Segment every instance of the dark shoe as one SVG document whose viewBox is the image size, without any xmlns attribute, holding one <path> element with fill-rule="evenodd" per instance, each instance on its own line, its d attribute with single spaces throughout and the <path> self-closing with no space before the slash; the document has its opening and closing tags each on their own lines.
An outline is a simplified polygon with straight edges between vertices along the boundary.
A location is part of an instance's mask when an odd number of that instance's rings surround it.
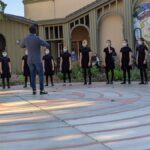
<svg viewBox="0 0 150 150">
<path fill-rule="evenodd" d="M 84 85 L 87 85 L 87 82 L 84 82 Z"/>
<path fill-rule="evenodd" d="M 26 86 L 25 84 L 23 88 L 27 88 L 27 84 Z"/>
<path fill-rule="evenodd" d="M 128 84 L 131 84 L 131 81 L 128 81 Z"/>
<path fill-rule="evenodd" d="M 51 86 L 53 87 L 54 85 L 52 82 Z"/>
<path fill-rule="evenodd" d="M 40 95 L 44 95 L 49 93 L 45 91 L 40 91 Z"/>
<path fill-rule="evenodd" d="M 91 81 L 90 83 L 89 81 L 89 85 L 92 85 Z"/>
<path fill-rule="evenodd" d="M 10 89 L 10 86 L 8 86 L 8 89 Z"/>
<path fill-rule="evenodd" d="M 36 95 L 38 93 L 35 91 L 33 91 L 33 95 Z"/>
<path fill-rule="evenodd" d="M 48 86 L 48 84 L 44 85 L 47 86 Z"/>
<path fill-rule="evenodd" d="M 122 82 L 121 84 L 124 85 L 122 84 L 126 84 L 126 82 Z"/>
<path fill-rule="evenodd" d="M 113 81 L 111 81 L 110 84 L 113 84 Z"/>
<path fill-rule="evenodd" d="M 140 82 L 139 85 L 144 85 L 144 82 Z"/>
<path fill-rule="evenodd" d="M 107 83 L 106 81 L 106 84 L 110 84 L 109 80 Z"/>
</svg>

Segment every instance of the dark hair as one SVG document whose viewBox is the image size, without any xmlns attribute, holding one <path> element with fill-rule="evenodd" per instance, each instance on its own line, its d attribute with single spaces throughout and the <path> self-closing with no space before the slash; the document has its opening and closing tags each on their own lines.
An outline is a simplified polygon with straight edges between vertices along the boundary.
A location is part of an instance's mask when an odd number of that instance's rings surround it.
<svg viewBox="0 0 150 150">
<path fill-rule="evenodd" d="M 111 40 L 108 40 L 106 41 L 111 43 Z"/>
<path fill-rule="evenodd" d="M 140 38 L 140 39 L 143 43 L 145 41 L 144 38 Z"/>
<path fill-rule="evenodd" d="M 128 44 L 126 45 L 129 46 L 128 41 L 127 39 L 122 40 L 124 41 Z"/>
<path fill-rule="evenodd" d="M 29 27 L 29 32 L 32 34 L 36 34 L 36 27 L 33 25 Z"/>
<path fill-rule="evenodd" d="M 122 40 L 125 41 L 128 43 L 128 40 L 126 39 Z"/>
</svg>

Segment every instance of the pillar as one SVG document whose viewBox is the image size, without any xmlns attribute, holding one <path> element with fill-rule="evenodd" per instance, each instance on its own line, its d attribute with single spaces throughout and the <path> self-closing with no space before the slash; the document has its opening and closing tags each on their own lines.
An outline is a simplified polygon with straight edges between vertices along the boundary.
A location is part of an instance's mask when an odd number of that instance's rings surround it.
<svg viewBox="0 0 150 150">
<path fill-rule="evenodd" d="M 67 23 L 63 25 L 63 31 L 64 41 L 64 45 L 66 45 L 67 46 L 69 51 L 71 51 L 71 39 L 70 35 L 71 37 L 70 32 L 70 28 L 69 23 Z"/>
<path fill-rule="evenodd" d="M 97 48 L 97 31 L 98 33 L 97 28 L 97 21 L 96 14 L 96 10 L 95 9 L 91 11 L 90 11 L 89 15 L 90 25 L 90 44 L 91 50 L 95 53 L 99 52 L 98 51 Z"/>
<path fill-rule="evenodd" d="M 128 40 L 129 44 L 133 50 L 134 47 L 134 42 L 133 27 L 133 23 L 132 8 L 132 0 L 124 0 L 124 35 L 127 40 Z"/>
</svg>

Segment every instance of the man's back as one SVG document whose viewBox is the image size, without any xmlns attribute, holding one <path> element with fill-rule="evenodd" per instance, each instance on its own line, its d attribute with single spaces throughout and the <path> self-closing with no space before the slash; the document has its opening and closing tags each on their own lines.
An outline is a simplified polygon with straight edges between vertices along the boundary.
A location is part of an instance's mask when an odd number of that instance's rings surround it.
<svg viewBox="0 0 150 150">
<path fill-rule="evenodd" d="M 34 34 L 29 34 L 24 40 L 21 45 L 21 47 L 24 47 L 28 49 L 28 63 L 41 63 L 41 46 L 43 46 L 49 48 L 49 44 L 46 42 L 42 40 L 37 36 Z"/>
</svg>

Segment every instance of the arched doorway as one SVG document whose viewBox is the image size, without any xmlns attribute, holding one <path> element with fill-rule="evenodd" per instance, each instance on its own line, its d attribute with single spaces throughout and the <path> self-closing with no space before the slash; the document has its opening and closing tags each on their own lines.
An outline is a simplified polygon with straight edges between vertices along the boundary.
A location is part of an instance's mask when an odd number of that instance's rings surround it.
<svg viewBox="0 0 150 150">
<path fill-rule="evenodd" d="M 85 38 L 87 40 L 89 45 L 90 45 L 90 39 L 89 32 L 87 28 L 83 26 L 78 26 L 74 28 L 71 33 L 71 42 L 72 44 L 71 49 L 75 51 L 78 56 L 79 56 L 79 50 L 82 44 L 82 42 Z"/>
<path fill-rule="evenodd" d="M 110 15 L 106 16 L 102 18 L 100 23 L 99 26 L 100 26 L 99 29 L 100 30 L 99 35 L 99 40 L 100 46 L 99 46 L 101 51 L 101 55 L 104 59 L 103 54 L 102 52 L 103 50 L 106 46 L 106 42 L 107 40 L 111 40 L 112 42 L 112 46 L 117 50 L 115 51 L 119 54 L 120 49 L 122 45 L 122 41 L 124 37 L 123 34 L 123 20 L 121 16 L 117 15 Z"/>
<path fill-rule="evenodd" d="M 5 50 L 6 46 L 6 41 L 3 35 L 1 33 L 0 36 L 0 56 L 3 50 Z"/>
</svg>

